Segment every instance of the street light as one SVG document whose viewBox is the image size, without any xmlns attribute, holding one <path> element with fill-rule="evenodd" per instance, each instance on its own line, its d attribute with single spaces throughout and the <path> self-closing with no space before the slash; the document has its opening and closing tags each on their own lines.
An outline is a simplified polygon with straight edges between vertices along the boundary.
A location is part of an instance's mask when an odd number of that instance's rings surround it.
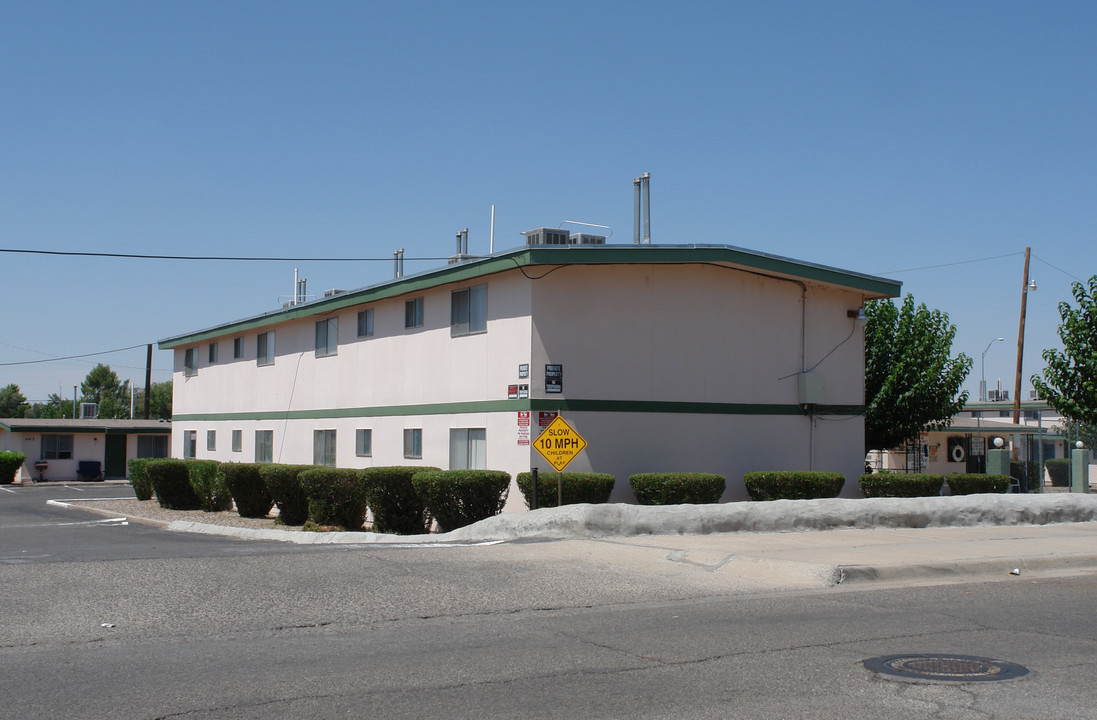
<svg viewBox="0 0 1097 720">
<path fill-rule="evenodd" d="M 980 402 L 986 402 L 986 391 L 984 365 L 985 356 L 993 344 L 995 342 L 1004 341 L 1004 337 L 999 337 L 990 341 L 984 350 L 981 355 L 981 368 L 980 391 Z"/>
</svg>

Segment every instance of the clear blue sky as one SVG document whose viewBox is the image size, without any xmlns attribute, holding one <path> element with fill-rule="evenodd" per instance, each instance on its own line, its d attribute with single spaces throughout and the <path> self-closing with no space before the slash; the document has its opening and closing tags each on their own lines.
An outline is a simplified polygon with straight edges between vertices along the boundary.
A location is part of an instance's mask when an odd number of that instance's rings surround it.
<svg viewBox="0 0 1097 720">
<path fill-rule="evenodd" d="M 297 263 L 311 291 L 360 287 L 391 277 L 391 250 L 404 246 L 409 258 L 451 255 L 456 230 L 469 226 L 471 252 L 487 252 L 490 206 L 496 204 L 496 249 L 518 246 L 522 230 L 576 220 L 613 226 L 615 241 L 632 242 L 632 177 L 651 171 L 652 232 L 655 243 L 725 243 L 898 279 L 918 301 L 948 312 L 959 329 L 954 347 L 976 359 L 967 387 L 976 396 L 980 355 L 990 339 L 1004 337 L 986 356 L 986 377 L 1013 389 L 1024 246 L 1031 246 L 1038 291 L 1029 296 L 1024 377 L 1041 369 L 1040 349 L 1057 344 L 1057 303 L 1069 297 L 1069 281 L 1097 273 L 1097 4 L 1090 2 L 575 2 L 531 3 L 209 2 L 7 2 L 0 7 L 0 247 L 159 254 L 386 257 L 379 263 Z M 0 254 L 5 302 L 0 331 L 0 362 L 18 362 L 140 344 L 270 310 L 292 289 L 294 263 L 233 263 L 87 259 Z M 0 367 L 0 384 L 17 383 L 32 401 L 73 388 L 99 359 L 143 382 L 144 349 L 86 360 Z M 168 379 L 171 353 L 155 352 L 155 380 Z M 439 264 L 407 261 L 408 273 Z"/>
</svg>

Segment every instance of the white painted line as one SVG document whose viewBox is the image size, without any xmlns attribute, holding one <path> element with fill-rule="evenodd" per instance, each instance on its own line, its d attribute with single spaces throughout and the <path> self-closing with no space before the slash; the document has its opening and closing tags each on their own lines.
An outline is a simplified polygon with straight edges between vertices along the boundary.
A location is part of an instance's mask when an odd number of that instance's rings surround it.
<svg viewBox="0 0 1097 720">
<path fill-rule="evenodd" d="M 86 492 L 86 490 L 76 487 L 71 486 L 67 484 L 63 486 L 67 489 L 74 490 L 82 492 Z"/>
<path fill-rule="evenodd" d="M 4 529 L 16 529 L 40 527 L 82 526 L 94 526 L 98 525 L 114 527 L 128 525 L 128 518 L 123 517 L 98 520 L 75 522 L 45 523 L 38 523 L 15 525 L 7 525 Z"/>
<path fill-rule="evenodd" d="M 15 491 L 10 489 L 6 487 L 0 486 L 0 489 L 13 494 L 16 494 Z"/>
</svg>

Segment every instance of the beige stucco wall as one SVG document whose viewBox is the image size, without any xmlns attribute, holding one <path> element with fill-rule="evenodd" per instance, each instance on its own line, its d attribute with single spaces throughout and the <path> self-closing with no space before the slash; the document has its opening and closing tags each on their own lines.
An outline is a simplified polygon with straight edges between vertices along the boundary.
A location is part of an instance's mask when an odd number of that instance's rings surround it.
<svg viewBox="0 0 1097 720">
<path fill-rule="evenodd" d="M 517 412 L 450 413 L 436 407 L 426 414 L 326 418 L 260 419 L 255 414 L 290 412 L 352 415 L 357 408 L 506 400 L 508 384 L 529 382 L 531 399 L 781 405 L 797 405 L 797 371 L 817 364 L 828 405 L 863 404 L 863 328 L 846 315 L 863 303 L 860 294 L 769 278 L 713 265 L 566 266 L 546 274 L 541 267 L 528 278 L 516 270 L 338 311 L 339 344 L 336 356 L 314 357 L 315 317 L 275 324 L 275 365 L 256 367 L 256 331 L 244 332 L 244 358 L 232 360 L 232 334 L 218 339 L 218 363 L 208 364 L 208 340 L 196 345 L 199 373 L 188 379 L 182 374 L 185 345 L 175 350 L 173 456 L 183 456 L 183 431 L 197 431 L 197 457 L 253 462 L 255 429 L 273 430 L 275 462 L 310 463 L 314 429 L 337 430 L 337 465 L 346 467 L 397 464 L 449 465 L 449 428 L 486 427 L 489 467 L 514 473 L 548 465 L 528 446 L 518 445 Z M 565 411 L 565 416 L 591 444 L 569 469 L 611 472 L 619 477 L 616 499 L 631 499 L 627 474 L 655 470 L 696 470 L 722 473 L 729 478 L 726 500 L 745 496 L 738 478 L 749 469 L 834 469 L 854 478 L 863 469 L 863 423 L 859 415 L 812 419 L 805 415 Z M 487 282 L 488 332 L 454 339 L 450 334 L 450 292 L 456 289 Z M 402 458 L 403 428 L 423 428 L 423 459 L 416 462 Z M 556 397 L 544 393 L 544 364 L 564 365 L 564 394 Z M 404 329 L 404 300 L 424 296 L 424 327 Z M 354 457 L 356 428 L 373 430 L 373 458 Z M 374 337 L 356 338 L 357 311 L 374 307 Z M 184 420 L 179 416 L 241 412 L 241 418 Z M 231 452 L 232 429 L 242 430 L 242 452 Z M 206 430 L 217 430 L 217 450 L 206 452 Z M 530 363 L 529 381 L 516 377 L 520 363 Z M 515 487 L 508 510 L 524 507 Z"/>
</svg>

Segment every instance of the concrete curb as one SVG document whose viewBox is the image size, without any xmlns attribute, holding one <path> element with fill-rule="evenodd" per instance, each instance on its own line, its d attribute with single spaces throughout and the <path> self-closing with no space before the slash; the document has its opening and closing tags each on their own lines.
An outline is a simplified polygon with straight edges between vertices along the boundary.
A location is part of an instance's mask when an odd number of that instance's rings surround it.
<svg viewBox="0 0 1097 720">
<path fill-rule="evenodd" d="M 1025 559 L 987 558 L 951 562 L 898 564 L 885 566 L 851 565 L 835 565 L 837 581 L 835 585 L 851 585 L 869 582 L 897 583 L 924 580 L 928 581 L 959 580 L 977 578 L 1005 578 L 1015 569 L 1020 570 L 1020 576 L 1068 572 L 1073 570 L 1086 571 L 1097 568 L 1097 554 L 1080 554 L 1064 556 L 1038 556 Z"/>
</svg>

